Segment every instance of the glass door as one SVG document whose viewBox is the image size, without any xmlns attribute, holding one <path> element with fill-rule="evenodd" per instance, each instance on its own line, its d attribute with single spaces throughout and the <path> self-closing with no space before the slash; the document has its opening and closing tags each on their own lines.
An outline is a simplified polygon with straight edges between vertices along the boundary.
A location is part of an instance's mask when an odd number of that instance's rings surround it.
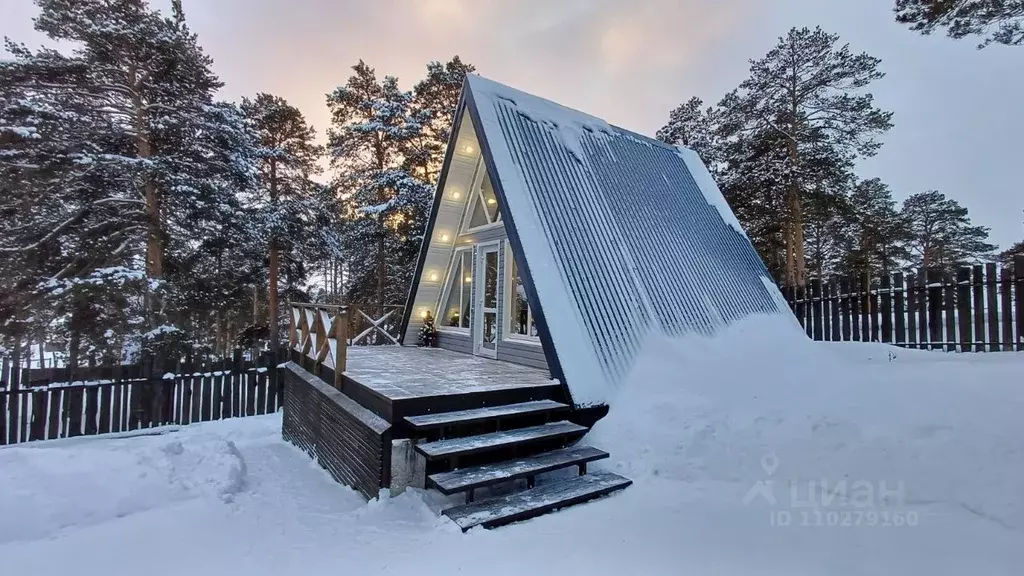
<svg viewBox="0 0 1024 576">
<path fill-rule="evenodd" d="M 475 354 L 492 358 L 496 358 L 496 347 L 498 326 L 497 317 L 499 303 L 498 298 L 498 244 L 480 246 L 477 279 L 479 288 L 477 295 L 477 308 L 480 312 L 473 316 L 475 345 L 474 350 Z"/>
</svg>

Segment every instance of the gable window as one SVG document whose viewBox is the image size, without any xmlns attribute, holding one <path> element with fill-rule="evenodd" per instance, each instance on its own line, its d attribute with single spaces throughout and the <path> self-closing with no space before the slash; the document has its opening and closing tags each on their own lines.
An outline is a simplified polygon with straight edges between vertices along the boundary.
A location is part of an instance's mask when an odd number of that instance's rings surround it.
<svg viewBox="0 0 1024 576">
<path fill-rule="evenodd" d="M 438 310 L 437 321 L 438 328 L 447 329 L 469 329 L 472 279 L 472 251 L 467 248 L 456 251 L 451 268 L 449 272 L 445 291 L 442 298 L 442 307 Z"/>
<path fill-rule="evenodd" d="M 481 162 L 478 167 L 473 187 L 474 192 L 469 199 L 469 203 L 465 222 L 464 231 L 468 231 L 497 224 L 501 221 L 501 217 L 498 205 L 498 201 L 486 169 Z"/>
<path fill-rule="evenodd" d="M 511 250 L 506 245 L 506 251 L 509 256 L 510 265 L 509 288 L 509 310 L 508 333 L 511 338 L 537 339 L 538 335 L 532 308 L 521 277 L 520 269 L 511 254 Z"/>
</svg>

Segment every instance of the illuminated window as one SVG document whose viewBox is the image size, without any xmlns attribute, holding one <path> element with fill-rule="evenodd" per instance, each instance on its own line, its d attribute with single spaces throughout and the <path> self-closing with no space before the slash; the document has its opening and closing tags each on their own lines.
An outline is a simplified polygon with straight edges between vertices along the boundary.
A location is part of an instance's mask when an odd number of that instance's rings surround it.
<svg viewBox="0 0 1024 576">
<path fill-rule="evenodd" d="M 538 338 L 537 330 L 530 304 L 529 299 L 521 278 L 519 269 L 513 257 L 511 261 L 511 279 L 509 324 L 508 328 L 510 336 L 528 338 Z"/>
<path fill-rule="evenodd" d="M 491 225 L 501 221 L 501 217 L 498 200 L 486 170 L 481 162 L 478 166 L 478 174 L 474 186 L 474 192 L 470 195 L 464 231 Z"/>
<path fill-rule="evenodd" d="M 471 250 L 464 249 L 456 252 L 452 267 L 448 275 L 447 286 L 443 301 L 444 305 L 438 312 L 438 327 L 442 327 L 465 329 L 469 329 L 472 279 L 472 257 Z"/>
</svg>

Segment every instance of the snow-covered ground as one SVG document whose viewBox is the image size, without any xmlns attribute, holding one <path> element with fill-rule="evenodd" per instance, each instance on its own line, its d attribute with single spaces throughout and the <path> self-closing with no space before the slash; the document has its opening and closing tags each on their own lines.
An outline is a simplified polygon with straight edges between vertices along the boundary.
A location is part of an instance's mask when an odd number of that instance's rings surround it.
<svg viewBox="0 0 1024 576">
<path fill-rule="evenodd" d="M 794 337 L 792 324 L 782 319 L 756 318 L 745 321 L 719 339 L 651 343 L 609 415 L 595 427 L 586 441 L 613 453 L 607 466 L 636 480 L 632 487 L 611 497 L 512 526 L 464 534 L 437 514 L 444 501 L 435 495 L 416 491 L 366 504 L 355 492 L 336 484 L 299 451 L 279 439 L 279 415 L 196 425 L 158 436 L 66 440 L 0 449 L 0 565 L 4 574 L 243 574 L 247 576 L 302 574 L 784 574 L 928 574 L 1020 574 L 1024 558 L 1024 354 L 974 355 L 902 350 L 871 344 L 817 344 Z"/>
</svg>

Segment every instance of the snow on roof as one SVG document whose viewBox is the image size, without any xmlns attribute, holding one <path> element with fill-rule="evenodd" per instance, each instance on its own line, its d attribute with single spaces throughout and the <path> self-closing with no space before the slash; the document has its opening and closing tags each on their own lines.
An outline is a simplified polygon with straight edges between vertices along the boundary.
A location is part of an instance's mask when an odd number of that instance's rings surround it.
<svg viewBox="0 0 1024 576">
<path fill-rule="evenodd" d="M 638 351 L 652 335 L 713 334 L 749 315 L 789 313 L 762 262 L 698 155 L 611 125 L 595 117 L 471 74 L 466 80 L 463 109 L 479 144 L 499 201 L 513 253 L 523 272 L 523 280 L 546 350 L 551 374 L 565 383 L 577 407 L 609 404 L 634 362 Z M 421 295 L 414 289 L 408 310 L 433 309 L 439 296 L 427 289 Z M 408 320 L 405 336 L 420 327 L 415 320 Z M 452 227 L 453 220 L 438 225 Z"/>
<path fill-rule="evenodd" d="M 478 97 L 503 100 L 514 105 L 519 114 L 539 124 L 554 128 L 560 138 L 562 145 L 566 147 L 577 161 L 584 162 L 586 156 L 582 147 L 582 140 L 585 131 L 592 135 L 601 134 L 615 137 L 616 133 L 607 122 L 599 118 L 566 107 L 546 99 L 529 94 L 476 75 L 469 75 L 467 79 L 474 93 Z"/>
</svg>

